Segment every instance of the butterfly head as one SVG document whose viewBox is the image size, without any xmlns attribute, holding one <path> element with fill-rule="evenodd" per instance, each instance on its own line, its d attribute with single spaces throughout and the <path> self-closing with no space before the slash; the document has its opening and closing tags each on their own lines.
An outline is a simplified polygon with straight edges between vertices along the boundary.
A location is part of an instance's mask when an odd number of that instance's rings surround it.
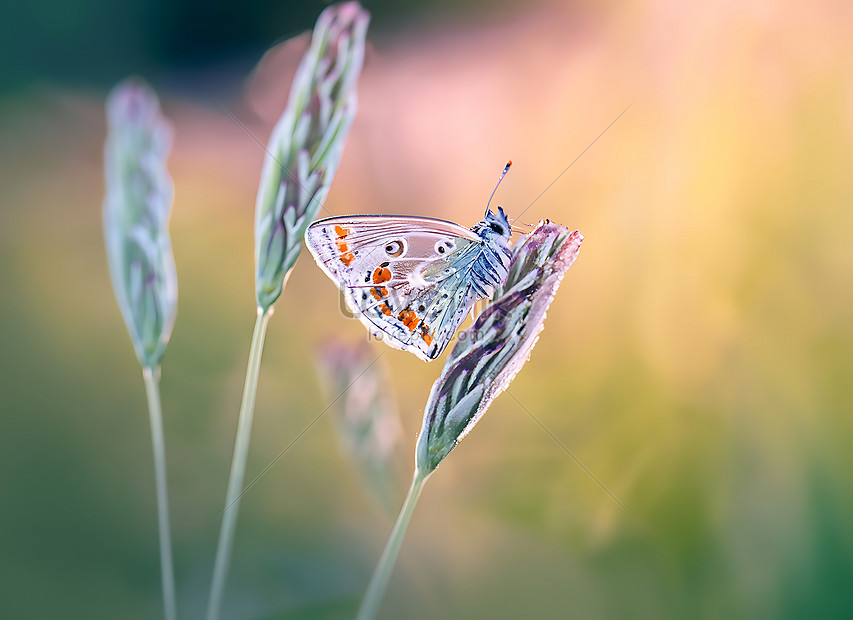
<svg viewBox="0 0 853 620">
<path fill-rule="evenodd" d="M 471 230 L 482 237 L 493 235 L 509 238 L 511 234 L 511 228 L 507 218 L 502 207 L 498 207 L 497 213 L 488 210 L 483 220 L 475 225 Z"/>
</svg>

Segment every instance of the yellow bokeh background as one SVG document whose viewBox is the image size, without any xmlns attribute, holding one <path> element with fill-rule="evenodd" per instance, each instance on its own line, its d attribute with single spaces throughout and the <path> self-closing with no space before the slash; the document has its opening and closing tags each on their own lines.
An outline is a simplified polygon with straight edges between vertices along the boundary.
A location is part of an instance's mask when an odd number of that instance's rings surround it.
<svg viewBox="0 0 853 620">
<path fill-rule="evenodd" d="M 582 231 L 585 244 L 551 308 L 541 340 L 518 378 L 430 480 L 413 520 L 381 618 L 833 618 L 853 615 L 853 457 L 849 447 L 853 431 L 853 51 L 850 3 L 638 0 L 624 3 L 514 3 L 494 10 L 481 5 L 373 27 L 359 89 L 359 111 L 323 214 L 422 214 L 474 225 L 506 159 L 515 163 L 495 198 L 520 228 L 544 217 Z M 140 372 L 110 288 L 101 232 L 104 89 L 38 83 L 0 98 L 0 335 L 4 352 L 0 374 L 0 617 L 150 618 L 160 613 L 153 470 Z M 307 41 L 303 36 L 277 46 L 236 86 L 213 98 L 159 87 L 176 136 L 169 166 L 176 186 L 172 228 L 180 288 L 178 319 L 164 362 L 162 383 L 179 602 L 183 617 L 200 617 L 206 600 L 254 314 L 252 209 L 266 141 Z M 308 428 L 243 497 L 225 613 L 232 618 L 351 618 L 395 517 L 370 498 L 338 446 L 312 361 L 319 343 L 330 336 L 356 341 L 367 337 L 359 323 L 342 317 L 336 289 L 303 251 L 272 320 L 261 374 L 248 478 L 253 479 Z M 374 344 L 400 407 L 403 427 L 399 461 L 401 502 L 424 402 L 441 366 Z"/>
</svg>

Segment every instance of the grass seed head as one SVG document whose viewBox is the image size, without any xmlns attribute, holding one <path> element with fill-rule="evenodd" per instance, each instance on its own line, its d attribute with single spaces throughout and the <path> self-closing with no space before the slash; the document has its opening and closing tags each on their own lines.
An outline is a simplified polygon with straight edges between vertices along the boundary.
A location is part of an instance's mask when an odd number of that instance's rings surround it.
<svg viewBox="0 0 853 620">
<path fill-rule="evenodd" d="M 332 340 L 321 348 L 317 357 L 319 374 L 330 400 L 335 424 L 342 447 L 348 459 L 355 467 L 370 490 L 390 509 L 394 509 L 397 500 L 399 464 L 398 458 L 402 428 L 392 386 L 392 379 L 385 366 L 370 346 L 365 342 L 354 345 Z"/>
<path fill-rule="evenodd" d="M 369 14 L 355 1 L 330 6 L 320 14 L 314 29 L 310 47 L 302 59 L 295 75 L 287 106 L 273 130 L 262 171 L 256 203 L 255 227 L 256 297 L 259 308 L 266 311 L 280 296 L 288 275 L 298 256 L 306 228 L 315 218 L 327 195 L 343 150 L 344 141 L 355 115 L 357 106 L 356 83 L 361 71 Z"/>
<path fill-rule="evenodd" d="M 103 217 L 107 256 L 114 290 L 138 358 L 143 367 L 154 368 L 159 364 L 171 334 L 177 308 L 177 276 L 168 228 L 173 198 L 173 184 L 166 167 L 166 161 L 171 145 L 172 129 L 162 114 L 156 94 L 146 85 L 137 79 L 129 79 L 117 85 L 107 98 L 108 133 L 105 148 L 105 171 L 106 193 L 103 205 Z"/>
<path fill-rule="evenodd" d="M 416 450 L 416 466 L 420 476 L 428 476 L 476 424 L 497 396 L 506 389 L 527 360 L 542 330 L 546 313 L 566 272 L 577 257 L 583 238 L 578 231 L 570 232 L 564 227 L 543 220 L 531 233 L 522 237 L 514 247 L 507 281 L 471 327 L 459 334 L 458 341 L 448 358 L 440 376 L 433 385 L 425 410 L 423 423 Z"/>
</svg>

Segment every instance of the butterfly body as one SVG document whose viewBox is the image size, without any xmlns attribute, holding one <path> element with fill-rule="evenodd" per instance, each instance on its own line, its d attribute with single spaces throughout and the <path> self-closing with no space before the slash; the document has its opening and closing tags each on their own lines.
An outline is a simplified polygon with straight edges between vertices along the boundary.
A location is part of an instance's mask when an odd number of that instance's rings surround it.
<svg viewBox="0 0 853 620">
<path fill-rule="evenodd" d="M 495 213 L 487 211 L 485 218 L 470 229 L 446 221 L 428 218 L 397 216 L 359 216 L 328 218 L 314 222 L 306 232 L 306 244 L 320 267 L 340 287 L 348 306 L 370 332 L 395 348 L 412 352 L 424 361 L 431 361 L 440 355 L 475 302 L 481 299 L 490 298 L 507 277 L 511 251 L 509 243 L 510 226 L 501 208 Z"/>
</svg>

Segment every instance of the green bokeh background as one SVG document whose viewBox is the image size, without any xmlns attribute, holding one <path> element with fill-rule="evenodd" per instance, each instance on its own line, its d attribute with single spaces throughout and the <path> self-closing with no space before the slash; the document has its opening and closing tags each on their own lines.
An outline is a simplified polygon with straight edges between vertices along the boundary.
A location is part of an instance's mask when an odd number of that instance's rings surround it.
<svg viewBox="0 0 853 620">
<path fill-rule="evenodd" d="M 423 4 L 369 3 L 373 16 L 356 120 L 326 207 L 329 213 L 409 213 L 474 223 L 506 158 L 516 163 L 496 198 L 509 214 L 528 224 L 545 217 L 581 230 L 587 239 L 553 306 L 533 357 L 510 389 L 523 407 L 504 395 L 429 482 L 418 507 L 382 612 L 383 618 L 848 618 L 853 616 L 853 381 L 853 49 L 849 3 L 711 2 L 696 7 L 660 0 L 618 3 Z M 201 618 L 206 602 L 254 313 L 252 272 L 253 202 L 266 139 L 283 103 L 305 39 L 288 42 L 260 61 L 265 49 L 311 26 L 323 4 L 56 3 L 45 0 L 15 8 L 0 26 L 0 575 L 1 618 L 156 618 L 162 614 L 151 445 L 141 375 L 110 287 L 101 231 L 103 99 L 109 87 L 128 73 L 141 73 L 157 88 L 176 133 L 170 164 L 176 187 L 172 228 L 180 291 L 177 324 L 164 360 L 162 386 L 180 616 Z M 324 338 L 364 339 L 362 327 L 342 317 L 334 288 L 304 253 L 272 318 L 261 375 L 248 478 L 253 479 L 310 426 L 243 498 L 225 609 L 226 618 L 351 618 L 394 521 L 342 455 L 312 361 Z M 376 345 L 402 413 L 398 495 L 401 502 L 424 401 L 440 367 Z M 629 103 L 631 108 L 540 199 L 533 201 Z M 629 510 L 625 512 L 530 416 L 535 416 Z M 246 132 L 223 112 L 225 105 L 245 124 Z"/>
</svg>

